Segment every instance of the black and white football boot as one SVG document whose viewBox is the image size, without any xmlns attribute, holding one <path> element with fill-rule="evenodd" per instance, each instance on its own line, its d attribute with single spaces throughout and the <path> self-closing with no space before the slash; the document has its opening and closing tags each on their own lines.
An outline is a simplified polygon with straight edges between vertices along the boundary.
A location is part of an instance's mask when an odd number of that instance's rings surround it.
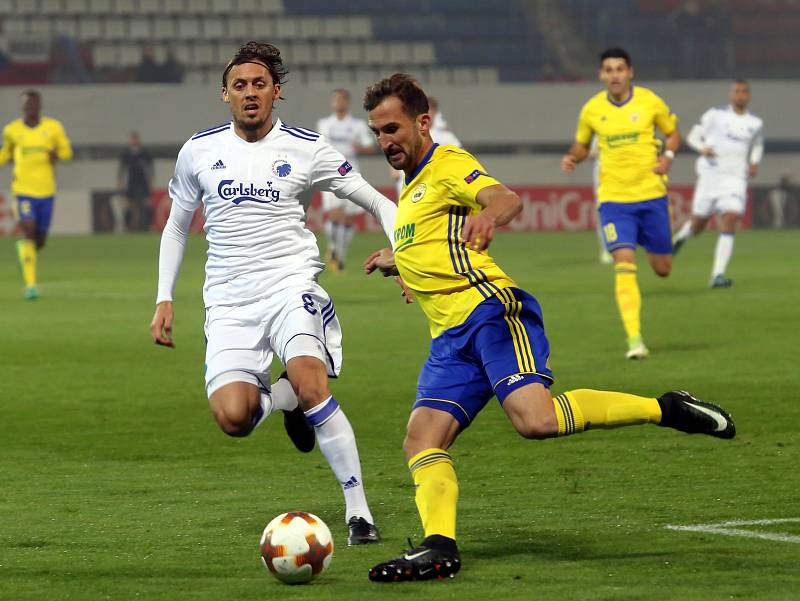
<svg viewBox="0 0 800 601">
<path fill-rule="evenodd" d="M 720 407 L 714 404 L 698 400 L 686 391 L 671 391 L 662 395 L 658 400 L 662 413 L 661 426 L 668 427 L 691 434 L 700 433 L 724 439 L 733 439 L 736 433 L 735 425 L 730 415 Z"/>
<path fill-rule="evenodd" d="M 459 552 L 454 540 L 440 535 L 433 535 L 425 539 L 420 546 L 406 551 L 399 557 L 377 564 L 369 570 L 369 579 L 374 582 L 396 582 L 452 578 L 460 570 L 461 564 Z"/>
</svg>

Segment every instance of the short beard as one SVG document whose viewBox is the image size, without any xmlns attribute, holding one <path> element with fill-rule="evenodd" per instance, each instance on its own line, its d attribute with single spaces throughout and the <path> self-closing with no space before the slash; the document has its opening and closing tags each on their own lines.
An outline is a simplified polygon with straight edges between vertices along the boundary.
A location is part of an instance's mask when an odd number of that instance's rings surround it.
<svg viewBox="0 0 800 601">
<path fill-rule="evenodd" d="M 241 130 L 250 132 L 258 130 L 265 125 L 267 121 L 266 118 L 258 121 L 247 121 L 237 120 L 236 124 Z"/>
</svg>

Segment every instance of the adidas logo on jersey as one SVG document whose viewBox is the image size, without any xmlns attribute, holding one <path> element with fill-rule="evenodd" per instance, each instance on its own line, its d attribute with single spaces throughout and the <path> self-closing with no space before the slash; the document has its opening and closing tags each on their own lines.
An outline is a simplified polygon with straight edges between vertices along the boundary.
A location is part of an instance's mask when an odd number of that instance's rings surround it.
<svg viewBox="0 0 800 601">
<path fill-rule="evenodd" d="M 226 167 L 222 161 L 223 160 L 219 160 L 210 168 L 213 170 L 221 169 L 225 169 Z"/>
<path fill-rule="evenodd" d="M 507 380 L 507 386 L 510 386 L 519 382 L 523 380 L 524 379 L 522 375 L 521 374 L 517 374 L 512 376 Z"/>
</svg>

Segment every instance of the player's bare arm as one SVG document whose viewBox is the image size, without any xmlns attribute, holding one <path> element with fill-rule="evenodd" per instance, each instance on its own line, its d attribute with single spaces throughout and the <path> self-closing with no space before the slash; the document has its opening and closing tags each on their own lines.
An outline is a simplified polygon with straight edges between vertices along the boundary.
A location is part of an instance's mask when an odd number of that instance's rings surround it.
<svg viewBox="0 0 800 601">
<path fill-rule="evenodd" d="M 658 157 L 658 161 L 656 166 L 653 170 L 654 173 L 661 175 L 666 175 L 670 170 L 673 163 L 675 154 L 680 146 L 681 142 L 681 138 L 679 130 L 677 128 L 667 136 L 665 143 L 665 152 Z"/>
<path fill-rule="evenodd" d="M 172 337 L 172 327 L 174 315 L 173 305 L 173 301 L 163 301 L 157 304 L 154 316 L 150 327 L 151 335 L 155 344 L 172 348 L 175 346 Z"/>
<path fill-rule="evenodd" d="M 473 250 L 482 251 L 488 248 L 493 238 L 495 228 L 507 224 L 522 210 L 522 204 L 517 194 L 501 184 L 485 187 L 477 193 L 476 200 L 484 209 L 480 213 L 468 217 L 463 228 L 462 236 L 465 243 Z"/>
<path fill-rule="evenodd" d="M 590 145 L 577 142 L 575 142 L 566 154 L 561 158 L 561 170 L 565 173 L 570 173 L 575 170 L 576 165 L 586 159 L 590 153 Z"/>
</svg>

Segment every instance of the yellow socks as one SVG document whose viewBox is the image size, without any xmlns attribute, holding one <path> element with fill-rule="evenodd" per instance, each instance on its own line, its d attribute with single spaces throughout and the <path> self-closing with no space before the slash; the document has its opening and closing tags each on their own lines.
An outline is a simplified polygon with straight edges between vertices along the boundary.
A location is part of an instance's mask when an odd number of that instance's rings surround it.
<svg viewBox="0 0 800 601">
<path fill-rule="evenodd" d="M 636 343 L 641 340 L 641 325 L 640 321 L 641 305 L 641 296 L 637 280 L 637 267 L 635 263 L 621 262 L 615 264 L 615 290 L 616 300 L 627 336 L 629 344 Z"/>
<path fill-rule="evenodd" d="M 455 540 L 456 508 L 459 493 L 458 484 L 451 456 L 444 450 L 436 448 L 430 448 L 419 453 L 409 460 L 408 465 L 417 489 L 415 498 L 426 538 L 432 535 L 440 535 Z"/>
<path fill-rule="evenodd" d="M 25 239 L 17 241 L 16 245 L 20 264 L 22 270 L 25 287 L 30 288 L 36 286 L 36 272 L 37 252 L 35 244 L 33 240 Z"/>
<path fill-rule="evenodd" d="M 553 398 L 558 424 L 558 437 L 581 432 L 590 428 L 612 428 L 627 425 L 646 423 L 659 423 L 661 419 L 661 410 L 657 399 L 616 392 L 580 389 L 570 391 Z"/>
</svg>

